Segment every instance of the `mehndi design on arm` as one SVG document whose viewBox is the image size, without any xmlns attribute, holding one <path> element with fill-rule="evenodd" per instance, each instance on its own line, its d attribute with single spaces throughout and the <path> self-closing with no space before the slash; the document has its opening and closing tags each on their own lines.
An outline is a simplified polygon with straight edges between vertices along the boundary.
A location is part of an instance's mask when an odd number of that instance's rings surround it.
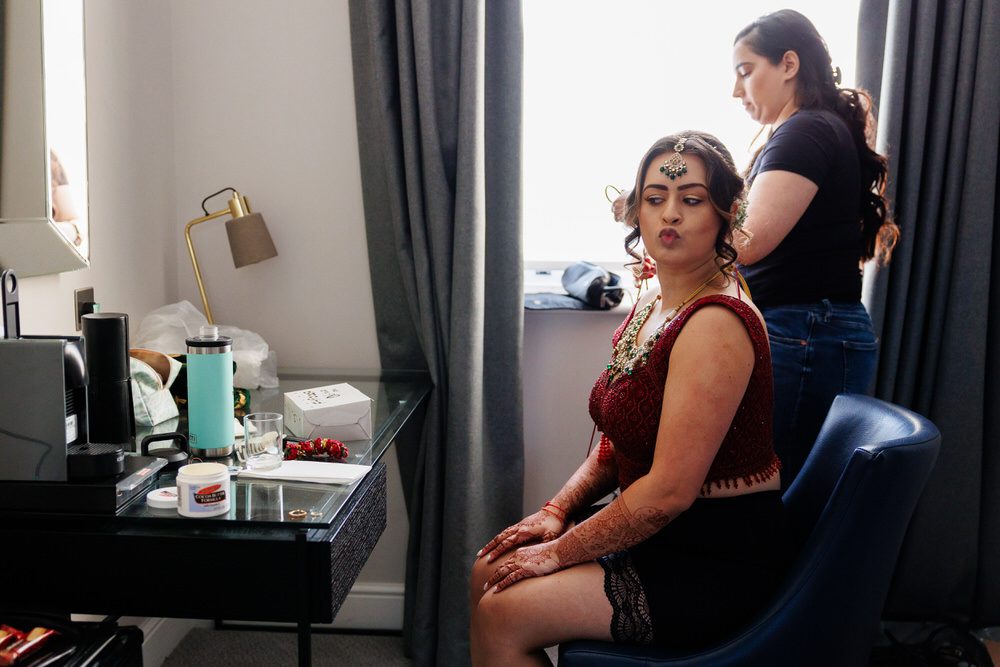
<svg viewBox="0 0 1000 667">
<path fill-rule="evenodd" d="M 599 454 L 596 449 L 588 458 L 584 466 L 573 475 L 564 487 L 552 500 L 570 516 L 587 507 L 615 489 L 618 484 L 618 469 L 613 460 L 605 462 L 599 461 Z"/>
<path fill-rule="evenodd" d="M 656 533 L 669 523 L 671 518 L 667 513 L 653 506 L 642 506 L 632 513 L 623 496 L 619 496 L 604 509 L 586 521 L 579 524 L 559 538 L 553 545 L 561 567 L 590 561 L 607 554 L 623 550 L 647 539 Z"/>
</svg>

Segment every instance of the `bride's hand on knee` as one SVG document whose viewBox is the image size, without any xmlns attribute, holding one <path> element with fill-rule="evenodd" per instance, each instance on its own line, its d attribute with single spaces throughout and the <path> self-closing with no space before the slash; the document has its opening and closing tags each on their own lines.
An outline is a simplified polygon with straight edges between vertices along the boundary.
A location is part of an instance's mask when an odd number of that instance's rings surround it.
<svg viewBox="0 0 1000 667">
<path fill-rule="evenodd" d="M 514 552 L 501 566 L 496 569 L 485 585 L 484 590 L 494 587 L 495 594 L 523 579 L 547 575 L 562 569 L 559 558 L 552 547 L 551 543 L 541 543 L 534 545 L 523 547 Z"/>
<path fill-rule="evenodd" d="M 492 562 L 505 553 L 519 546 L 534 542 L 548 542 L 560 536 L 566 529 L 565 523 L 553 514 L 545 511 L 541 510 L 525 518 L 518 523 L 507 528 L 495 537 L 477 553 L 477 557 L 487 557 L 487 562 Z"/>
</svg>

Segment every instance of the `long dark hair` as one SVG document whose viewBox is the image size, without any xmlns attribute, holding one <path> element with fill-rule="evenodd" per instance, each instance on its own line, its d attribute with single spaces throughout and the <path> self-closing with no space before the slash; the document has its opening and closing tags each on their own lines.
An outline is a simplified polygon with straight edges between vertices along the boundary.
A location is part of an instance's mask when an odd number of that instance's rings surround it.
<svg viewBox="0 0 1000 667">
<path fill-rule="evenodd" d="M 885 193 L 888 169 L 886 157 L 874 151 L 875 122 L 870 94 L 861 89 L 839 88 L 839 71 L 835 74 L 826 43 L 808 18 L 793 10 L 783 9 L 760 17 L 736 34 L 734 44 L 742 40 L 754 53 L 777 65 L 787 51 L 794 51 L 799 57 L 799 70 L 796 80 L 797 101 L 802 108 L 830 110 L 840 116 L 849 129 L 858 153 L 861 171 L 861 214 L 863 245 L 861 260 L 875 258 L 888 263 L 899 234 L 899 229 L 889 216 L 889 205 Z"/>
<path fill-rule="evenodd" d="M 682 156 L 698 156 L 705 164 L 710 202 L 722 218 L 715 245 L 716 254 L 722 261 L 718 268 L 726 268 L 735 262 L 738 253 L 732 244 L 732 210 L 734 201 L 744 193 L 744 183 L 727 148 L 714 135 L 697 131 L 687 131 L 670 135 L 657 140 L 647 151 L 639 164 L 634 187 L 627 196 L 625 220 L 631 229 L 624 242 L 626 252 L 640 262 L 642 257 L 635 250 L 641 235 L 638 222 L 641 194 L 645 185 L 645 175 L 651 163 L 657 158 L 674 151 L 674 147 L 681 139 L 685 139 Z"/>
</svg>

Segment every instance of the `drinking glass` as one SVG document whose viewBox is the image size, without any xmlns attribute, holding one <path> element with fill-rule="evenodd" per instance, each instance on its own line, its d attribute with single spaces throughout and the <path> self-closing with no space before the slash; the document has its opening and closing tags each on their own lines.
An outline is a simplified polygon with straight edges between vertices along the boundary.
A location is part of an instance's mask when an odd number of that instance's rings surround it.
<svg viewBox="0 0 1000 667">
<path fill-rule="evenodd" d="M 266 412 L 248 414 L 244 418 L 244 440 L 243 451 L 247 469 L 256 470 L 267 470 L 275 468 L 281 464 L 283 457 L 283 415 L 279 413 Z"/>
</svg>

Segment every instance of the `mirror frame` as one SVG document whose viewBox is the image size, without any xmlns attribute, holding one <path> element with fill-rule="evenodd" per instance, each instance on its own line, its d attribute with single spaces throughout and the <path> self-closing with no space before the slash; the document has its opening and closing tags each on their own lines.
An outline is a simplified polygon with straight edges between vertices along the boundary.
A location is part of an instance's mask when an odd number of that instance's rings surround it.
<svg viewBox="0 0 1000 667">
<path fill-rule="evenodd" d="M 0 0 L 0 44 L 3 50 L 0 54 L 0 269 L 15 269 L 19 278 L 75 270 L 90 266 L 90 258 L 81 254 L 58 228 L 52 217 L 53 201 L 46 86 L 46 66 L 57 66 L 46 62 L 45 33 L 46 14 L 59 11 L 59 5 L 67 0 Z M 81 10 L 81 70 L 83 74 L 83 133 L 85 181 L 89 181 L 86 127 L 85 10 L 83 0 L 78 0 Z M 86 200 L 78 206 L 88 216 L 86 233 L 90 238 L 88 182 L 84 190 Z"/>
</svg>

